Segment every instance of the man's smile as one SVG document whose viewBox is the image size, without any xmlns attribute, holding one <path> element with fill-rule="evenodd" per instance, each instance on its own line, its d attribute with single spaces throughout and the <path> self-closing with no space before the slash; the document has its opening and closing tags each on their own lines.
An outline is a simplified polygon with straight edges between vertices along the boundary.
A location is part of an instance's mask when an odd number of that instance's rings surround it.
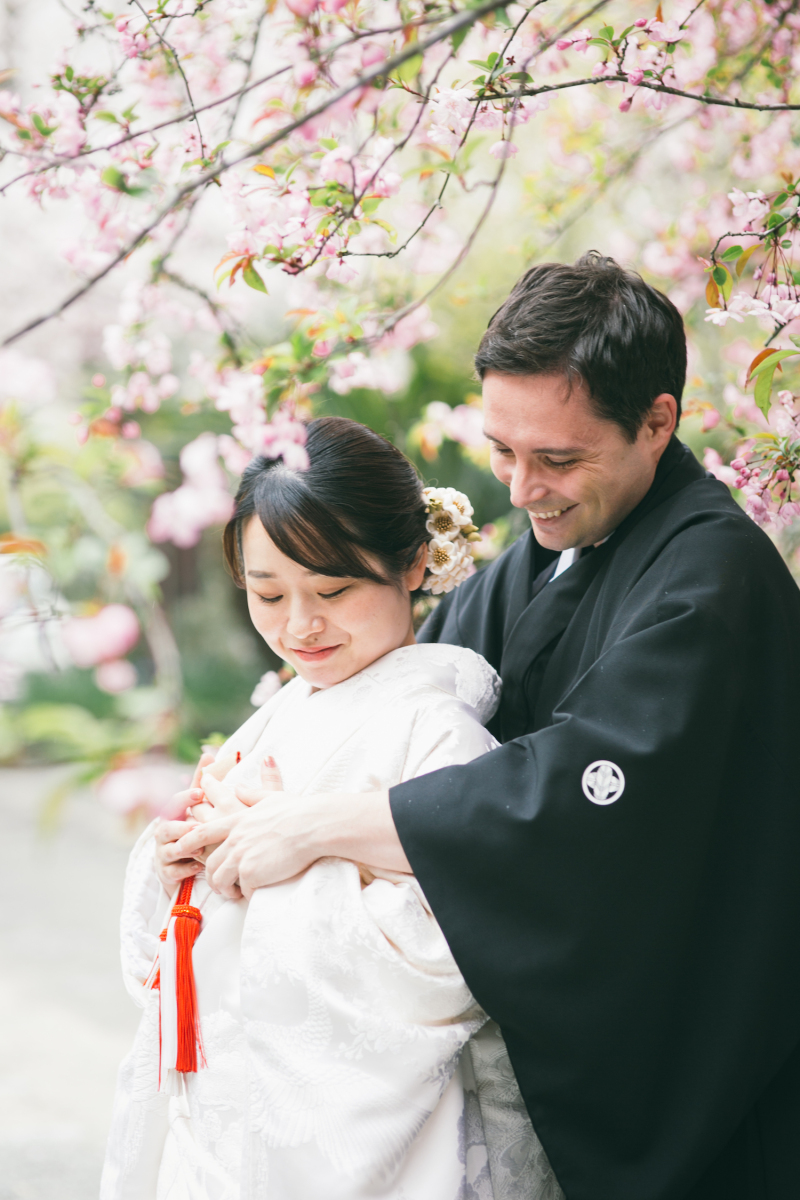
<svg viewBox="0 0 800 1200">
<path fill-rule="evenodd" d="M 573 504 L 542 511 L 535 511 L 529 508 L 528 511 L 531 518 L 542 522 L 546 521 L 551 522 L 557 519 L 578 505 Z"/>
</svg>

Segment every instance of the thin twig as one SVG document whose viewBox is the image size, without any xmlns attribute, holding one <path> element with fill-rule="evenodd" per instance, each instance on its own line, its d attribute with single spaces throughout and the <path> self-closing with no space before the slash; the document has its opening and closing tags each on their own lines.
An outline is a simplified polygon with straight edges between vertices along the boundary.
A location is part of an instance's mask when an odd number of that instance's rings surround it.
<svg viewBox="0 0 800 1200">
<path fill-rule="evenodd" d="M 199 119 L 188 80 L 177 52 L 157 29 L 139 0 L 128 0 L 128 4 L 133 4 L 139 9 L 161 44 L 173 57 L 176 67 L 184 83 L 189 104 L 191 116 L 196 126 L 200 143 L 201 158 L 205 159 L 206 155 L 205 146 Z"/>
<path fill-rule="evenodd" d="M 321 115 L 340 100 L 380 78 L 388 76 L 410 58 L 416 57 L 461 29 L 473 24 L 483 16 L 498 9 L 507 7 L 513 0 L 485 0 L 484 3 L 464 11 L 423 42 L 412 43 L 392 58 L 375 65 L 329 96 L 325 101 L 228 161 L 223 158 L 196 178 L 177 189 L 173 196 L 155 214 L 105 265 L 52 309 L 30 321 L 6 337 L 0 345 L 9 345 L 27 333 L 58 316 L 84 295 L 143 243 L 151 232 L 186 198 L 232 168 L 249 159 L 259 156 L 313 119 Z"/>
</svg>

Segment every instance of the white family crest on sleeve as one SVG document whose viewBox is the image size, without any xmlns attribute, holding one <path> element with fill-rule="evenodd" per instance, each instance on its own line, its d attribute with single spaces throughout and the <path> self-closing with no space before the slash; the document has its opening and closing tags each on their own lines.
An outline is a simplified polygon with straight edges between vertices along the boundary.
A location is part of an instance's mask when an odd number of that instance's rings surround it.
<svg viewBox="0 0 800 1200">
<path fill-rule="evenodd" d="M 585 795 L 592 803 L 603 806 L 612 804 L 621 796 L 625 788 L 625 777 L 620 767 L 616 764 L 608 760 L 596 760 L 587 767 L 582 776 L 582 788 Z"/>
</svg>

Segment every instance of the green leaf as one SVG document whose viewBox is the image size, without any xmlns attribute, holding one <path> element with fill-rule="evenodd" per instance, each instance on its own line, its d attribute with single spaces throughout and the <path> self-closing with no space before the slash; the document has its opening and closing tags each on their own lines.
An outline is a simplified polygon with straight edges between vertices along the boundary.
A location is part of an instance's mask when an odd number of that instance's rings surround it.
<svg viewBox="0 0 800 1200">
<path fill-rule="evenodd" d="M 722 266 L 716 266 L 712 272 L 712 277 L 726 300 L 729 298 L 733 287 L 733 280 L 728 270 Z"/>
<path fill-rule="evenodd" d="M 492 65 L 489 61 L 473 60 L 468 60 L 469 64 L 480 68 L 487 71 L 491 70 Z"/>
<path fill-rule="evenodd" d="M 319 138 L 319 144 L 327 150 L 331 151 L 337 148 L 338 142 L 333 138 Z"/>
<path fill-rule="evenodd" d="M 251 263 L 243 268 L 242 276 L 246 284 L 255 290 L 268 294 L 268 290 L 263 280 Z"/>
<path fill-rule="evenodd" d="M 757 406 L 767 418 L 770 408 L 770 397 L 773 379 L 777 363 L 775 363 L 772 367 L 763 372 L 758 374 L 754 394 L 754 399 Z"/>
<path fill-rule="evenodd" d="M 782 249 L 790 249 L 793 244 L 791 240 L 785 239 L 780 244 Z"/>
<path fill-rule="evenodd" d="M 379 197 L 368 197 L 361 201 L 361 208 L 365 215 L 370 215 L 376 211 L 383 199 Z"/>
<path fill-rule="evenodd" d="M 613 27 L 607 25 L 600 30 L 598 36 L 604 39 L 609 40 L 613 39 Z"/>
<path fill-rule="evenodd" d="M 47 126 L 38 114 L 33 114 L 32 120 L 39 133 L 44 137 L 50 136 L 54 131 L 54 127 Z"/>
<path fill-rule="evenodd" d="M 751 379 L 759 376 L 765 372 L 774 371 L 778 364 L 785 359 L 793 356 L 797 356 L 800 351 L 784 349 L 775 351 L 761 361 L 751 373 Z"/>
<path fill-rule="evenodd" d="M 115 166 L 109 166 L 103 170 L 101 177 L 101 181 L 107 185 L 115 189 L 123 192 L 127 191 L 127 181 L 124 175 Z"/>
<path fill-rule="evenodd" d="M 135 110 L 136 104 L 133 104 L 123 111 L 121 115 L 125 121 L 130 122 L 134 120 L 135 116 Z"/>
<path fill-rule="evenodd" d="M 724 262 L 728 262 L 737 260 L 743 252 L 743 247 L 739 245 L 730 247 L 720 256 L 720 260 Z"/>
<path fill-rule="evenodd" d="M 756 379 L 754 398 L 756 404 L 766 418 L 770 409 L 770 398 L 774 374 L 780 362 L 789 357 L 797 356 L 800 351 L 796 350 L 778 350 L 766 357 L 753 371 L 751 377 Z"/>
<path fill-rule="evenodd" d="M 65 76 L 68 82 L 72 82 L 74 76 L 74 72 L 72 66 L 67 66 L 65 70 Z"/>
<path fill-rule="evenodd" d="M 119 124 L 118 120 L 114 113 L 104 110 L 102 111 L 95 111 L 92 115 L 96 118 L 110 123 Z"/>
<path fill-rule="evenodd" d="M 463 43 L 470 29 L 470 26 L 466 25 L 455 31 L 451 36 L 451 43 L 453 51 L 457 52 Z"/>
<path fill-rule="evenodd" d="M 405 83 L 409 83 L 417 77 L 423 65 L 423 59 L 422 55 L 414 55 L 403 63 L 394 73 L 395 77 Z"/>
<path fill-rule="evenodd" d="M 499 8 L 495 10 L 496 23 L 507 28 L 514 28 L 505 8 Z"/>
<path fill-rule="evenodd" d="M 494 67 L 497 62 L 498 64 L 499 54 L 496 52 L 491 52 L 488 56 L 487 61 L 487 65 L 490 69 Z M 502 66 L 502 61 L 500 61 L 499 65 Z"/>
</svg>

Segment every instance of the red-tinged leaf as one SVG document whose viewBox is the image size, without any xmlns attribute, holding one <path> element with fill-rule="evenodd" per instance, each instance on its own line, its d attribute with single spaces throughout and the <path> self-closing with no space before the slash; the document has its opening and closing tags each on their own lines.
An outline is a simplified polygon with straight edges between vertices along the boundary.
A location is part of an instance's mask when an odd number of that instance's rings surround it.
<svg viewBox="0 0 800 1200">
<path fill-rule="evenodd" d="M 252 168 L 254 172 L 270 177 L 274 180 L 276 177 L 274 169 L 266 164 L 258 164 Z"/>
<path fill-rule="evenodd" d="M 776 351 L 769 348 L 766 348 L 757 354 L 749 365 L 747 373 L 746 382 L 748 385 L 757 366 Z"/>
<path fill-rule="evenodd" d="M 705 294 L 708 305 L 713 308 L 719 307 L 719 300 L 720 296 L 719 289 L 713 278 L 709 278 L 706 288 Z"/>
<path fill-rule="evenodd" d="M 234 265 L 229 278 L 229 286 L 233 286 L 237 272 L 244 269 L 245 265 L 249 264 L 251 260 L 247 258 L 242 258 Z"/>
<path fill-rule="evenodd" d="M 239 253 L 234 251 L 228 251 L 221 259 L 215 267 L 213 271 L 214 275 L 226 262 L 239 257 Z"/>
<path fill-rule="evenodd" d="M 9 532 L 0 535 L 0 554 L 26 554 L 41 557 L 46 554 L 46 547 L 40 540 Z"/>
</svg>

